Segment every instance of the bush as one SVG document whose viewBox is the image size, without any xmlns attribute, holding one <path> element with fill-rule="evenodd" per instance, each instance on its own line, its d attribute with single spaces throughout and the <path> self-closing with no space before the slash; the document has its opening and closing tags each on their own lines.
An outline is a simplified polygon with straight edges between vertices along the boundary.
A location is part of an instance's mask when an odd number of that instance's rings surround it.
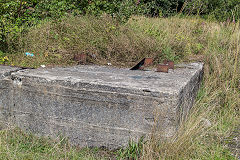
<svg viewBox="0 0 240 160">
<path fill-rule="evenodd" d="M 198 14 L 204 16 L 202 17 L 207 17 L 210 15 L 216 19 L 216 20 L 223 21 L 229 20 L 233 21 L 238 20 L 240 19 L 240 0 L 197 0 L 187 0 L 186 3 L 185 13 L 192 14 Z"/>
<path fill-rule="evenodd" d="M 240 0 L 229 0 L 225 2 L 225 0 L 151 0 L 152 1 L 144 0 L 80 0 L 30 0 L 19 0 L 15 1 L 7 0 L 0 0 L 0 50 L 6 52 L 12 52 L 15 50 L 15 46 L 18 41 L 19 35 L 28 30 L 28 28 L 39 23 L 42 19 L 59 19 L 70 14 L 73 15 L 92 15 L 99 16 L 105 13 L 109 14 L 121 23 L 126 23 L 129 18 L 133 15 L 140 15 L 164 17 L 173 15 L 180 11 L 184 14 L 199 15 L 206 17 L 212 17 L 215 19 L 222 21 L 228 20 L 229 21 L 235 21 L 240 19 Z"/>
</svg>

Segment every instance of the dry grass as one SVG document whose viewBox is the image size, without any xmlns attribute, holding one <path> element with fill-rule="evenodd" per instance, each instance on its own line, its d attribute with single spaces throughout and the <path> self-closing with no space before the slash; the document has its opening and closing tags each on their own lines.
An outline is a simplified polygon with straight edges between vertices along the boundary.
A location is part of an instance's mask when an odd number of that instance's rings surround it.
<svg viewBox="0 0 240 160">
<path fill-rule="evenodd" d="M 145 24 L 141 25 L 142 18 L 137 17 L 132 19 L 126 24 L 122 25 L 118 24 L 109 17 L 107 15 L 100 18 L 82 16 L 84 17 L 72 17 L 64 18 L 60 20 L 43 22 L 37 26 L 33 27 L 26 33 L 20 36 L 19 40 L 15 46 L 17 49 L 12 51 L 17 53 L 11 56 L 11 62 L 15 65 L 21 66 L 38 67 L 42 64 L 49 65 L 47 64 L 56 65 L 72 65 L 77 63 L 73 61 L 74 54 L 84 53 L 88 55 L 88 62 L 98 64 L 105 65 L 109 62 L 116 66 L 131 66 L 144 57 L 154 57 L 156 62 L 159 62 L 166 58 L 177 61 L 184 57 L 185 51 L 179 49 L 179 45 L 172 47 L 171 44 L 161 43 L 170 38 L 165 31 L 158 33 L 158 30 L 152 30 L 150 26 L 145 29 Z M 31 58 L 24 56 L 24 52 L 30 52 L 35 54 L 35 57 Z"/>
<path fill-rule="evenodd" d="M 153 20 L 158 25 L 164 24 L 168 26 L 166 32 L 172 35 L 171 41 L 177 35 L 183 36 L 192 40 L 184 40 L 179 42 L 184 44 L 191 43 L 189 46 L 200 43 L 204 46 L 200 55 L 204 55 L 205 69 L 205 73 L 203 86 L 199 92 L 198 99 L 190 115 L 180 128 L 178 134 L 171 142 L 165 143 L 161 143 L 158 139 L 154 138 L 145 144 L 142 159 L 236 159 L 238 155 L 234 158 L 228 150 L 227 143 L 231 143 L 231 137 L 229 141 L 232 132 L 236 130 L 240 123 L 239 111 L 240 101 L 240 41 L 240 30 L 239 23 L 226 26 L 217 23 L 205 22 L 204 23 L 197 19 L 184 19 L 172 18 L 163 20 L 166 23 L 158 23 Z M 193 34 L 192 30 L 196 29 L 196 27 L 200 29 L 200 33 Z M 177 41 L 170 44 L 177 44 Z M 193 27 L 195 23 L 197 26 Z M 160 22 L 161 20 L 156 20 Z"/>
</svg>

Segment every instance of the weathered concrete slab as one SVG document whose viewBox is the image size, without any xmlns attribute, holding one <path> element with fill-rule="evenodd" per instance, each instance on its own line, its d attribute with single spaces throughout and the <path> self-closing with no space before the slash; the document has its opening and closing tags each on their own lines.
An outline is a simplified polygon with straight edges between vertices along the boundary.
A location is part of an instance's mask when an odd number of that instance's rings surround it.
<svg viewBox="0 0 240 160">
<path fill-rule="evenodd" d="M 203 64 L 193 63 L 180 67 L 169 73 L 159 73 L 151 71 L 130 71 L 127 69 L 121 69 L 108 67 L 92 66 L 78 66 L 67 68 L 37 69 L 35 70 L 21 70 L 12 74 L 9 78 L 12 82 L 13 91 L 11 97 L 13 103 L 10 107 L 11 123 L 15 124 L 23 129 L 31 131 L 40 135 L 47 135 L 55 137 L 60 134 L 68 137 L 73 144 L 77 144 L 81 146 L 105 146 L 109 148 L 115 148 L 128 145 L 129 139 L 136 140 L 142 136 L 150 133 L 156 121 L 159 133 L 164 137 L 170 137 L 174 135 L 182 118 L 186 116 L 191 107 L 199 86 L 203 70 Z"/>
</svg>

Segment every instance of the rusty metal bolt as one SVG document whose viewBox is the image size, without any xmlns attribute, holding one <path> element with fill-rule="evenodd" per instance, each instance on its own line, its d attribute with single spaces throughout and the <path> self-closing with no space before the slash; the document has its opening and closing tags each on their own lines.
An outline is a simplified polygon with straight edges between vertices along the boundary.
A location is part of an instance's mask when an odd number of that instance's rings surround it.
<svg viewBox="0 0 240 160">
<path fill-rule="evenodd" d="M 153 63 L 153 59 L 151 58 L 145 58 L 140 61 L 140 62 L 130 69 L 131 70 L 144 70 L 144 67 L 151 65 Z"/>
<path fill-rule="evenodd" d="M 173 61 L 169 61 L 168 63 L 169 69 L 174 69 L 174 62 Z"/>
<path fill-rule="evenodd" d="M 159 64 L 157 68 L 157 72 L 163 72 L 168 73 L 169 67 L 169 65 L 167 64 Z"/>
<path fill-rule="evenodd" d="M 145 58 L 144 63 L 145 68 L 147 66 L 152 65 L 153 61 L 153 58 Z"/>
<path fill-rule="evenodd" d="M 169 66 L 169 69 L 174 69 L 174 62 L 172 61 L 164 60 L 163 63 Z"/>
<path fill-rule="evenodd" d="M 86 64 L 87 55 L 85 54 L 78 54 L 74 55 L 74 60 L 78 62 L 80 64 Z"/>
</svg>

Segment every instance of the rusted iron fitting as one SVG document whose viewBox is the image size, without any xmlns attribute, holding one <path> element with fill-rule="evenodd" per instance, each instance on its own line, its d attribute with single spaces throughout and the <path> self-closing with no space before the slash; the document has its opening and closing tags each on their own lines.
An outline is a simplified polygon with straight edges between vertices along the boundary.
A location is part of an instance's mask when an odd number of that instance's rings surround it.
<svg viewBox="0 0 240 160">
<path fill-rule="evenodd" d="M 74 57 L 74 61 L 78 62 L 78 64 L 86 64 L 87 55 L 85 54 L 75 54 Z"/>
<path fill-rule="evenodd" d="M 174 62 L 173 61 L 165 60 L 164 59 L 163 63 L 169 66 L 169 69 L 174 69 Z"/>
<path fill-rule="evenodd" d="M 169 69 L 174 69 L 174 62 L 173 61 L 165 60 L 164 59 L 163 64 L 159 64 L 157 68 L 157 72 L 163 72 L 168 73 Z"/>
<path fill-rule="evenodd" d="M 145 58 L 144 65 L 144 67 L 146 67 L 153 64 L 153 58 Z"/>
<path fill-rule="evenodd" d="M 151 58 L 145 58 L 143 59 L 136 65 L 129 70 L 144 70 L 144 68 L 150 65 L 152 65 L 153 61 L 153 59 Z"/>
<path fill-rule="evenodd" d="M 174 63 L 173 61 L 165 60 L 164 59 L 163 64 L 159 64 L 157 67 L 157 72 L 163 72 L 168 73 L 169 69 L 174 69 Z M 153 58 L 145 58 L 143 59 L 136 65 L 129 70 L 144 70 L 144 67 L 146 67 L 153 64 Z"/>
<path fill-rule="evenodd" d="M 168 73 L 169 67 L 169 65 L 165 64 L 159 64 L 157 67 L 157 72 L 163 72 Z"/>
</svg>

